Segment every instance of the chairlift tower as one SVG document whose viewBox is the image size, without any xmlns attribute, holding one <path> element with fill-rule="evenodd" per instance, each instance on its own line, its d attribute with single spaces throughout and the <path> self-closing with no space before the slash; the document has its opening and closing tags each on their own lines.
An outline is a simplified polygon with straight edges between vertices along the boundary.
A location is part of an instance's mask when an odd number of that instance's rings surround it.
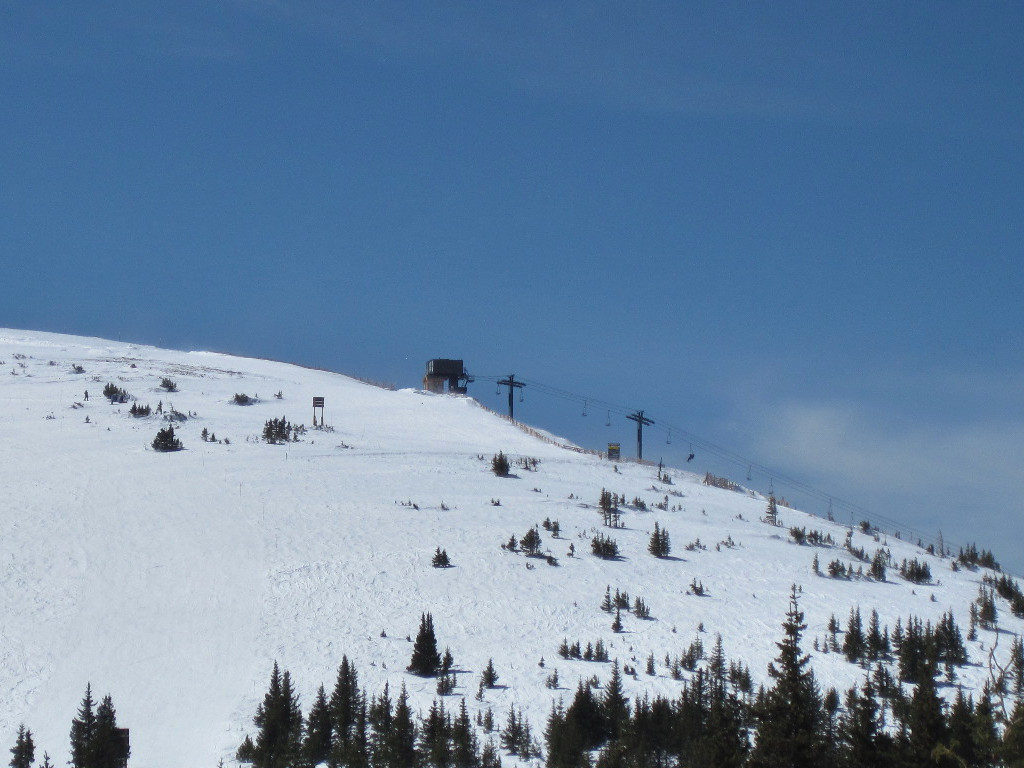
<svg viewBox="0 0 1024 768">
<path fill-rule="evenodd" d="M 627 415 L 627 419 L 634 420 L 637 424 L 637 451 L 638 459 L 642 460 L 643 456 L 643 428 L 645 425 L 650 426 L 654 424 L 654 421 L 644 416 L 644 410 L 639 410 L 632 414 Z"/>
<path fill-rule="evenodd" d="M 524 382 L 516 382 L 514 374 L 509 374 L 508 378 L 498 381 L 499 386 L 506 386 L 508 389 L 508 397 L 509 419 L 514 421 L 514 394 L 517 389 L 521 389 L 525 386 Z"/>
</svg>

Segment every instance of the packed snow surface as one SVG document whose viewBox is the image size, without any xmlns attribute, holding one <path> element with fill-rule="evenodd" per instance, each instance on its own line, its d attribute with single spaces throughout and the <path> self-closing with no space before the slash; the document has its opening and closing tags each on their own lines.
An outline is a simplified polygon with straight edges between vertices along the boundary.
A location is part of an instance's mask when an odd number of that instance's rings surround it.
<svg viewBox="0 0 1024 768">
<path fill-rule="evenodd" d="M 812 651 L 833 614 L 844 628 L 850 608 L 876 609 L 888 627 L 911 615 L 934 622 L 950 608 L 964 632 L 984 571 L 951 571 L 950 562 L 881 533 L 853 531 L 853 544 L 871 553 L 888 546 L 895 561 L 917 557 L 931 565 L 932 584 L 910 584 L 891 567 L 885 582 L 814 575 L 812 558 L 863 566 L 842 545 L 849 528 L 782 507 L 780 528 L 766 524 L 763 495 L 704 486 L 702 475 L 669 468 L 670 482 L 659 482 L 657 467 L 625 461 L 615 464 L 511 423 L 467 397 L 387 390 L 338 374 L 283 363 L 201 352 L 179 352 L 89 338 L 0 329 L 0 616 L 0 739 L 9 746 L 23 721 L 56 765 L 67 761 L 69 727 L 88 682 L 97 697 L 111 693 L 121 725 L 131 729 L 133 767 L 172 768 L 229 763 L 251 724 L 275 659 L 293 675 L 306 710 L 321 682 L 330 690 L 343 654 L 353 660 L 368 691 L 407 686 L 413 706 L 424 711 L 435 696 L 435 682 L 405 673 L 422 612 L 432 612 L 439 643 L 454 654 L 458 688 L 472 713 L 491 707 L 500 723 L 512 703 L 524 710 L 539 735 L 554 698 L 570 699 L 579 679 L 609 676 L 610 664 L 563 660 L 557 653 L 561 641 L 606 642 L 612 659 L 638 667 L 639 677 L 625 680 L 630 695 L 675 694 L 682 686 L 663 665 L 665 654 L 680 655 L 698 635 L 709 651 L 720 632 L 726 653 L 764 682 L 794 583 L 809 625 L 803 641 L 822 683 L 843 690 L 859 682 L 865 671 L 837 654 Z M 600 606 L 607 586 L 641 597 L 652 608 L 650 621 L 623 612 L 624 632 L 616 635 Z M 547 519 L 560 522 L 560 538 L 541 527 L 543 551 L 557 557 L 557 567 L 499 546 Z M 968 647 L 975 665 L 959 670 L 959 681 L 970 691 L 985 682 L 995 632 L 981 630 Z M 273 446 L 259 439 L 265 422 L 277 416 L 308 427 L 299 442 Z M 626 498 L 621 529 L 604 529 L 597 505 L 603 487 Z M 174 427 L 186 450 L 161 454 L 150 445 L 172 411 L 184 416 Z M 797 546 L 787 531 L 793 525 L 831 534 L 835 547 Z M 617 540 L 622 558 L 608 562 L 590 554 L 590 539 L 600 531 Z M 655 521 L 671 533 L 672 556 L 658 560 L 646 551 Z M 480 672 L 492 657 L 502 686 L 475 698 Z M 489 459 L 501 449 L 513 460 L 513 477 L 495 477 Z M 325 396 L 327 430 L 312 430 L 312 397 Z M 101 395 L 107 382 L 127 391 L 132 399 L 115 405 Z M 437 546 L 447 550 L 454 568 L 430 567 Z M 1002 609 L 1000 628 L 1019 633 L 1021 623 Z M 131 403 L 153 407 L 150 417 L 134 418 Z M 994 656 L 1005 664 L 1011 643 L 1004 638 Z M 556 668 L 562 687 L 549 690 L 544 682 Z M 538 459 L 535 472 L 514 464 L 523 457 Z M 643 674 L 651 653 L 658 660 L 656 676 Z M 236 392 L 258 400 L 244 407 L 232 402 Z M 694 580 L 706 588 L 704 597 L 689 593 Z M 178 385 L 175 393 L 160 387 L 165 377 Z M 204 427 L 217 442 L 201 440 Z"/>
</svg>

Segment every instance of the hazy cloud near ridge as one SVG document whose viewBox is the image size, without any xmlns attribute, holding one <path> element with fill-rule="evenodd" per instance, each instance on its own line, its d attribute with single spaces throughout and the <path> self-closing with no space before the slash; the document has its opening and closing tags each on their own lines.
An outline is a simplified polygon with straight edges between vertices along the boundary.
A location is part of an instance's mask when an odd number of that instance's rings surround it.
<svg viewBox="0 0 1024 768">
<path fill-rule="evenodd" d="M 908 415 L 878 411 L 855 399 L 793 398 L 750 414 L 757 427 L 752 450 L 766 462 L 820 489 L 918 530 L 933 532 L 943 530 L 954 546 L 972 541 L 993 550 L 1004 565 L 1017 572 L 1024 570 L 1024 561 L 1017 552 L 1000 550 L 1001 535 L 1017 527 L 1024 513 L 1024 465 L 1021 461 L 1021 447 L 1024 443 L 1024 411 L 1019 406 L 1021 395 L 1006 378 L 967 373 L 927 379 L 930 387 L 938 381 L 951 404 L 946 416 L 919 421 Z M 954 404 L 969 394 L 973 401 Z"/>
</svg>

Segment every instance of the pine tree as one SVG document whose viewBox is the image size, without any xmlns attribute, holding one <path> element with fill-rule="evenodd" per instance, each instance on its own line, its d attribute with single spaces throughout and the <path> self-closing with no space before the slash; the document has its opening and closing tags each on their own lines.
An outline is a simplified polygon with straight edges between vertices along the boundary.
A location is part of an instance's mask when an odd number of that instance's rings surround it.
<svg viewBox="0 0 1024 768">
<path fill-rule="evenodd" d="M 837 717 L 841 702 L 838 692 L 834 687 L 829 687 L 822 700 L 824 719 L 824 749 L 822 757 L 822 768 L 834 768 L 838 767 L 839 745 Z"/>
<path fill-rule="evenodd" d="M 332 738 L 333 730 L 331 713 L 323 684 L 318 689 L 316 697 L 307 717 L 303 747 L 303 753 L 306 760 L 310 765 L 316 765 L 329 759 L 332 752 Z"/>
<path fill-rule="evenodd" d="M 877 610 L 873 609 L 869 622 L 869 626 L 866 643 L 867 653 L 869 659 L 874 661 L 886 655 L 888 651 L 887 632 L 883 632 L 880 625 L 880 618 Z"/>
<path fill-rule="evenodd" d="M 31 731 L 26 729 L 23 723 L 19 727 L 15 745 L 11 749 L 12 758 L 9 764 L 11 768 L 30 768 L 35 758 L 35 748 Z"/>
<path fill-rule="evenodd" d="M 254 747 L 253 762 L 255 768 L 288 768 L 301 753 L 303 720 L 299 706 L 298 698 L 293 689 L 289 672 L 281 673 L 278 665 L 275 661 L 268 690 L 254 717 L 254 723 L 259 729 Z"/>
<path fill-rule="evenodd" d="M 619 608 L 616 608 L 615 618 L 611 626 L 614 632 L 618 633 L 622 632 L 623 628 L 621 617 L 621 612 Z"/>
<path fill-rule="evenodd" d="M 87 684 L 87 688 L 76 717 L 73 721 L 70 734 L 71 748 L 71 754 L 70 765 L 74 768 L 93 768 L 91 751 L 96 729 L 96 715 L 91 690 L 91 684 Z"/>
<path fill-rule="evenodd" d="M 436 675 L 441 665 L 441 658 L 438 652 L 436 638 L 431 614 L 421 614 L 420 627 L 416 638 L 410 663 L 406 670 L 417 675 L 427 677 Z"/>
<path fill-rule="evenodd" d="M 389 686 L 386 682 L 382 693 L 374 699 L 368 710 L 368 725 L 369 729 L 368 750 L 369 763 L 375 766 L 392 766 L 392 746 L 391 735 L 393 719 L 393 706 L 389 692 Z"/>
<path fill-rule="evenodd" d="M 92 755 L 92 765 L 96 768 L 120 768 L 122 756 L 121 751 L 121 742 L 117 731 L 116 714 L 112 700 L 110 695 L 106 695 L 101 702 L 96 711 L 96 724 L 95 733 L 90 751 Z"/>
<path fill-rule="evenodd" d="M 442 702 L 434 700 L 426 717 L 422 720 L 419 732 L 419 741 L 418 750 L 422 760 L 422 764 L 436 768 L 450 768 L 452 761 L 452 751 L 450 741 L 451 722 Z"/>
<path fill-rule="evenodd" d="M 491 689 L 495 688 L 498 680 L 498 675 L 494 667 L 492 659 L 489 659 L 487 665 L 481 674 L 481 685 L 486 688 Z"/>
<path fill-rule="evenodd" d="M 975 709 L 972 698 L 964 695 L 963 689 L 959 688 L 953 704 L 950 708 L 948 721 L 949 737 L 949 748 L 965 765 L 976 765 L 980 763 L 977 746 L 975 739 Z"/>
<path fill-rule="evenodd" d="M 452 752 L 452 768 L 479 768 L 478 749 L 478 743 L 475 733 L 466 705 L 465 699 L 462 699 L 458 715 L 454 721 L 451 730 Z"/>
<path fill-rule="evenodd" d="M 365 718 L 365 703 L 358 684 L 358 676 L 355 668 L 344 655 L 343 657 L 329 704 L 332 729 L 332 754 L 334 763 L 350 762 L 353 744 L 361 713 Z"/>
<path fill-rule="evenodd" d="M 499 453 L 492 457 L 491 466 L 492 471 L 496 476 L 505 477 L 509 475 L 510 469 L 510 464 L 507 457 L 500 450 Z"/>
<path fill-rule="evenodd" d="M 446 568 L 450 567 L 451 563 L 446 551 L 438 547 L 432 559 L 432 566 L 436 568 Z"/>
<path fill-rule="evenodd" d="M 997 730 L 994 709 L 989 689 L 987 685 L 983 687 L 975 709 L 972 739 L 979 765 L 996 765 L 999 750 L 999 736 Z"/>
<path fill-rule="evenodd" d="M 601 702 L 602 717 L 608 738 L 615 739 L 619 738 L 629 723 L 630 716 L 629 699 L 625 697 L 621 674 L 617 659 L 613 664 L 612 675 L 606 686 L 604 695 Z"/>
<path fill-rule="evenodd" d="M 502 768 L 502 763 L 496 746 L 493 741 L 489 739 L 484 745 L 481 751 L 480 758 L 480 768 Z"/>
<path fill-rule="evenodd" d="M 649 553 L 656 557 L 663 557 L 661 546 L 661 530 L 658 522 L 655 522 L 654 530 L 651 535 L 648 546 Z"/>
<path fill-rule="evenodd" d="M 890 743 L 889 736 L 884 732 L 875 690 L 870 680 L 866 678 L 860 691 L 852 687 L 846 694 L 846 712 L 840 722 L 839 737 L 844 757 L 844 764 L 850 768 L 888 768 L 890 761 L 888 749 Z"/>
<path fill-rule="evenodd" d="M 654 530 L 651 535 L 648 546 L 648 551 L 656 557 L 661 558 L 667 557 L 671 551 L 669 535 L 666 529 L 660 527 L 656 521 Z"/>
<path fill-rule="evenodd" d="M 932 753 L 936 746 L 945 742 L 947 730 L 946 721 L 943 712 L 943 703 L 936 693 L 934 682 L 930 675 L 923 675 L 919 681 L 907 708 L 904 724 L 909 728 L 908 755 L 912 764 L 925 765 L 930 762 Z"/>
<path fill-rule="evenodd" d="M 404 683 L 395 706 L 393 719 L 388 737 L 391 766 L 398 768 L 405 766 L 415 766 L 417 762 L 416 755 L 416 729 L 411 709 L 408 703 L 408 695 Z"/>
<path fill-rule="evenodd" d="M 766 510 L 766 519 L 768 523 L 774 526 L 778 525 L 778 514 L 777 503 L 774 495 L 770 495 Z"/>
<path fill-rule="evenodd" d="M 1013 681 L 1013 691 L 1018 697 L 1024 694 L 1024 640 L 1019 636 L 1014 639 L 1011 648 L 1011 665 Z"/>
<path fill-rule="evenodd" d="M 852 663 L 859 662 L 864 656 L 867 648 L 867 644 L 864 634 L 859 607 L 851 610 L 846 631 L 844 638 L 843 651 L 848 661 Z"/>
<path fill-rule="evenodd" d="M 152 443 L 153 449 L 160 452 L 167 452 L 181 450 L 183 447 L 181 440 L 175 437 L 173 425 L 168 425 L 165 429 L 158 430 L 157 434 Z"/>
<path fill-rule="evenodd" d="M 1024 700 L 1018 699 L 1014 706 L 1009 720 L 1004 731 L 1000 752 L 1000 757 L 1008 768 L 1024 768 Z"/>
<path fill-rule="evenodd" d="M 566 712 L 565 717 L 571 743 L 582 752 L 594 749 L 600 746 L 605 739 L 606 729 L 603 712 L 590 687 L 581 680 L 578 685 L 574 699 Z"/>
<path fill-rule="evenodd" d="M 986 589 L 983 585 L 979 590 L 979 597 L 977 598 L 978 610 L 978 620 L 981 627 L 991 630 L 994 629 L 997 622 L 997 610 L 995 600 L 994 590 Z"/>
<path fill-rule="evenodd" d="M 520 548 L 529 556 L 534 556 L 539 554 L 542 544 L 542 540 L 538 530 L 534 526 L 523 536 L 519 543 Z"/>
<path fill-rule="evenodd" d="M 799 609 L 795 584 L 791 592 L 787 620 L 783 623 L 784 639 L 776 644 L 780 653 L 768 668 L 768 674 L 775 682 L 774 687 L 766 693 L 758 708 L 757 718 L 758 724 L 756 745 L 750 759 L 752 768 L 816 768 L 822 751 L 822 704 L 813 672 L 808 666 L 810 657 L 802 653 L 800 646 L 801 635 L 806 626 L 803 613 Z"/>
</svg>

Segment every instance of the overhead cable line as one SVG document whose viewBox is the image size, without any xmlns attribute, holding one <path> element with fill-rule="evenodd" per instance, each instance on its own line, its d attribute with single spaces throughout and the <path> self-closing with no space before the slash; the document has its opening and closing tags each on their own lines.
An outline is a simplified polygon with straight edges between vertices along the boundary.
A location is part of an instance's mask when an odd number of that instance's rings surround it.
<svg viewBox="0 0 1024 768">
<path fill-rule="evenodd" d="M 854 518 L 882 524 L 896 531 L 905 532 L 925 541 L 935 541 L 935 536 L 846 500 L 810 485 L 783 472 L 778 471 L 695 434 L 677 425 L 659 419 L 657 428 L 666 434 L 666 443 L 670 445 L 672 433 L 688 442 L 690 449 L 687 461 L 691 460 L 694 454 L 694 445 L 699 450 L 745 470 L 747 482 L 751 481 L 754 472 L 768 480 L 773 492 L 776 483 L 786 486 L 806 496 L 828 505 L 828 518 L 833 519 L 834 510 L 846 511 L 850 516 L 850 525 L 854 525 Z M 519 386 L 530 385 L 531 391 L 558 399 L 582 404 L 585 414 L 587 407 L 606 409 L 606 426 L 610 425 L 612 413 L 638 423 L 638 456 L 642 459 L 642 429 L 644 425 L 655 426 L 653 421 L 644 416 L 644 411 L 614 403 L 587 395 L 583 395 L 526 378 L 515 378 L 514 383 Z M 491 380 L 505 386 L 512 377 L 486 376 L 475 376 L 479 380 Z M 510 399 L 514 388 L 509 387 Z M 644 418 L 642 423 L 636 417 Z"/>
</svg>

